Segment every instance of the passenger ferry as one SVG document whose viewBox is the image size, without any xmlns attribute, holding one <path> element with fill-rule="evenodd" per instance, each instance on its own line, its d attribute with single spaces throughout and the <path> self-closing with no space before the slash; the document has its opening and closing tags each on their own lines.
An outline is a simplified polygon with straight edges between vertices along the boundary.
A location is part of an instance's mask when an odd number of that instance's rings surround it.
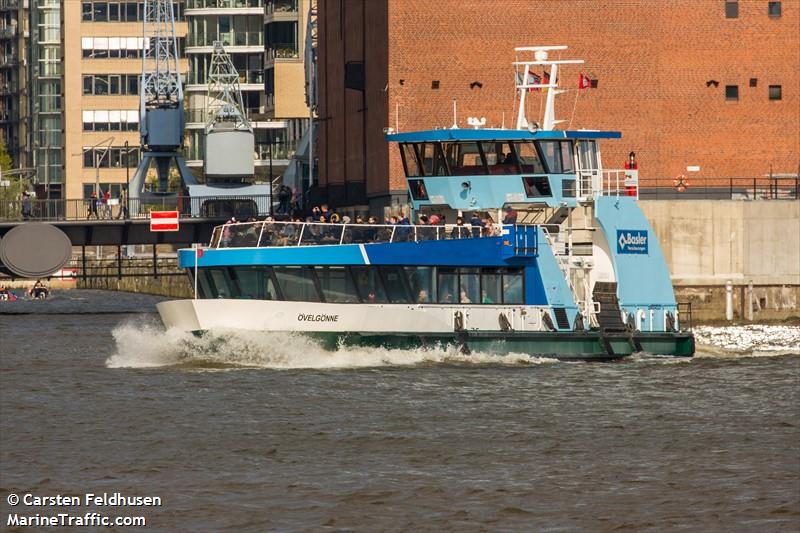
<svg viewBox="0 0 800 533">
<path fill-rule="evenodd" d="M 181 250 L 178 257 L 195 285 L 195 298 L 157 304 L 165 326 L 199 333 L 234 329 L 303 333 L 317 338 L 331 349 L 348 344 L 402 348 L 453 345 L 462 350 L 501 354 L 518 353 L 580 359 L 614 359 L 638 352 L 691 357 L 695 348 L 686 313 L 679 314 L 666 262 L 653 230 L 637 203 L 638 191 L 636 170 L 602 170 L 600 140 L 621 138 L 620 132 L 555 129 L 554 100 L 558 92 L 558 66 L 581 60 L 550 60 L 547 54 L 566 46 L 516 48 L 523 60 L 515 61 L 519 106 L 515 129 L 482 128 L 483 120 L 469 119 L 472 129 L 451 128 L 386 135 L 401 154 L 414 214 L 446 219 L 447 224 L 330 224 L 268 221 L 218 226 L 208 247 Z M 547 90 L 542 127 L 526 119 L 525 99 L 529 90 Z M 549 68 L 549 79 L 541 82 L 532 71 Z"/>
</svg>

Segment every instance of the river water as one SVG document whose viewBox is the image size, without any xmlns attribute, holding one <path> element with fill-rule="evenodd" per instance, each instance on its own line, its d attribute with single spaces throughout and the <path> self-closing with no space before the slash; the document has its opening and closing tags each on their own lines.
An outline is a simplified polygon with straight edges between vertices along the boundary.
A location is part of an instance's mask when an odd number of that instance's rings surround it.
<svg viewBox="0 0 800 533">
<path fill-rule="evenodd" d="M 202 340 L 163 331 L 153 310 L 154 297 L 74 290 L 44 302 L 0 303 L 0 530 L 12 514 L 100 513 L 146 517 L 146 528 L 109 528 L 105 531 L 581 531 L 799 531 L 800 520 L 800 327 L 702 329 L 700 339 L 709 342 L 693 360 L 640 356 L 618 363 L 566 363 L 544 358 L 513 356 L 497 359 L 482 354 L 349 350 L 329 355 L 299 337 L 228 333 Z M 51 496 L 101 493 L 161 497 L 157 507 L 36 507 L 7 504 L 8 494 Z"/>
</svg>

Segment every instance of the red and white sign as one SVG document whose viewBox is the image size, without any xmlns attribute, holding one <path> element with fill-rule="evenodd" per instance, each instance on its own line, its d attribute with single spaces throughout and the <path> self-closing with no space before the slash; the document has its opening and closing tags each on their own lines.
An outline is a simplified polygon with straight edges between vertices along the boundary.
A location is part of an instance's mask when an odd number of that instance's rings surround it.
<svg viewBox="0 0 800 533">
<path fill-rule="evenodd" d="M 150 230 L 154 232 L 169 231 L 179 231 L 179 211 L 150 211 Z"/>
<path fill-rule="evenodd" d="M 77 281 L 78 273 L 78 268 L 64 268 L 49 276 L 53 279 L 60 279 L 66 281 Z"/>
</svg>

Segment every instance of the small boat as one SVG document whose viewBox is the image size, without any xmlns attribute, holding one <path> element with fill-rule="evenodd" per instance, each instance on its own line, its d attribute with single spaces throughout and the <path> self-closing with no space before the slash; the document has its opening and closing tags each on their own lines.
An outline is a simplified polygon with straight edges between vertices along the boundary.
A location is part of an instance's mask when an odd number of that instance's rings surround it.
<svg viewBox="0 0 800 533">
<path fill-rule="evenodd" d="M 350 344 L 394 348 L 453 345 L 466 352 L 544 355 L 565 359 L 615 359 L 639 352 L 677 356 L 693 356 L 695 348 L 689 313 L 676 303 L 666 261 L 653 230 L 639 206 L 637 170 L 603 170 L 599 142 L 622 137 L 618 131 L 557 130 L 553 104 L 558 91 L 558 67 L 577 60 L 550 60 L 547 53 L 567 47 L 519 47 L 516 54 L 533 56 L 515 63 L 519 101 L 516 128 L 483 128 L 484 120 L 469 118 L 470 128 L 454 128 L 386 134 L 401 154 L 413 211 L 422 223 L 412 224 L 404 219 L 384 224 L 340 224 L 266 221 L 226 224 L 216 228 L 209 246 L 179 250 L 179 259 L 196 288 L 196 298 L 159 303 L 157 307 L 165 326 L 195 332 L 234 330 L 296 332 L 313 337 L 331 349 Z M 525 101 L 528 91 L 547 91 L 541 126 L 526 119 Z M 549 68 L 549 80 L 534 75 L 537 68 Z"/>
</svg>

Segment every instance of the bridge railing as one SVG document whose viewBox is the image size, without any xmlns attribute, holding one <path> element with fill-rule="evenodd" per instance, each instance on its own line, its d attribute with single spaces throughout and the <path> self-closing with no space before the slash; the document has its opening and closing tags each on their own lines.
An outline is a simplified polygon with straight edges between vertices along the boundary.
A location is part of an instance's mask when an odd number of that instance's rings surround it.
<svg viewBox="0 0 800 533">
<path fill-rule="evenodd" d="M 127 201 L 113 198 L 107 202 L 96 199 L 30 199 L 30 213 L 25 213 L 25 202 L 21 200 L 0 200 L 0 220 L 12 221 L 25 220 L 54 221 L 87 220 L 148 219 L 151 211 L 177 210 L 182 218 L 231 218 L 244 219 L 268 215 L 271 199 L 269 195 L 229 195 L 224 196 L 166 196 L 158 198 L 127 199 Z"/>
<path fill-rule="evenodd" d="M 513 225 L 492 224 L 485 226 L 455 225 L 347 224 L 263 221 L 257 222 L 224 224 L 215 228 L 210 243 L 210 248 L 266 247 L 382 243 L 431 241 L 490 237 L 495 237 L 508 234 Z"/>
</svg>

